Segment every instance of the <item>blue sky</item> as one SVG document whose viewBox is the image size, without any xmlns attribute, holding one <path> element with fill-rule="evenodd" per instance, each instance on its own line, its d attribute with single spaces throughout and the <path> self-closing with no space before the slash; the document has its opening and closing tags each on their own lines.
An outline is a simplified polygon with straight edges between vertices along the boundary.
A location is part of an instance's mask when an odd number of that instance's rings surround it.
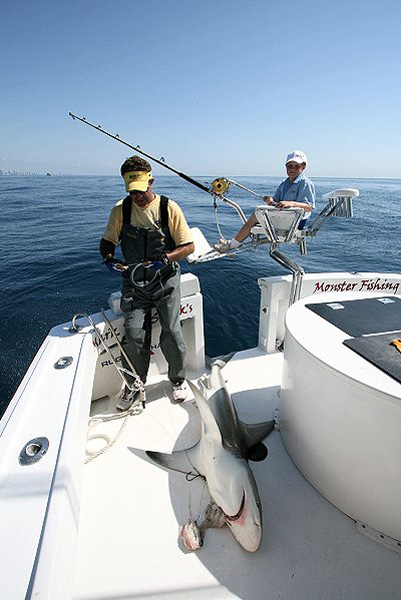
<svg viewBox="0 0 401 600">
<path fill-rule="evenodd" d="M 324 2 L 320 1 L 154 0 L 65 1 L 2 1 L 0 28 L 0 63 L 2 78 L 0 139 L 0 168 L 78 174 L 117 174 L 120 163 L 131 153 L 125 147 L 68 117 L 68 110 L 93 121 L 157 157 L 163 156 L 175 168 L 192 175 L 284 175 L 284 158 L 291 149 L 303 149 L 309 157 L 308 174 L 312 176 L 366 177 L 400 177 L 401 125 L 401 4 L 399 0 Z M 155 172 L 169 173 L 158 167 Z"/>
</svg>

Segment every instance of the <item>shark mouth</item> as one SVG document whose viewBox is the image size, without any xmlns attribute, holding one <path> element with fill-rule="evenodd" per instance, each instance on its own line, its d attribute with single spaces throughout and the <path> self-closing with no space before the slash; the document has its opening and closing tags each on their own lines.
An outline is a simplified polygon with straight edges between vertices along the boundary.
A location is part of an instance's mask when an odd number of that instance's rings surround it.
<svg viewBox="0 0 401 600">
<path fill-rule="evenodd" d="M 228 526 L 229 525 L 239 520 L 242 516 L 245 505 L 245 493 L 244 491 L 240 508 L 237 514 L 233 516 L 230 516 L 224 513 L 226 518 L 226 522 Z"/>
<path fill-rule="evenodd" d="M 243 496 L 240 508 L 237 514 L 233 516 L 225 515 L 225 522 L 236 539 L 243 548 L 250 552 L 256 552 L 260 546 L 262 537 L 262 527 L 260 519 L 257 512 L 256 507 L 252 508 L 249 503 L 249 499 L 246 498 L 246 491 L 243 489 Z"/>
</svg>

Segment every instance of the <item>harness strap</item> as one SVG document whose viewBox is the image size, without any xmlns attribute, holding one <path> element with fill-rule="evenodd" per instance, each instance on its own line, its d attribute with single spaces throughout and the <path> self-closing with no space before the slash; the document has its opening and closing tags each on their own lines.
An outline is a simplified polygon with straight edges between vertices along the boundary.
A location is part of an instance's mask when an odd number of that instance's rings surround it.
<svg viewBox="0 0 401 600">
<path fill-rule="evenodd" d="M 161 228 L 169 233 L 168 203 L 169 201 L 168 197 L 161 195 L 160 200 L 160 208 Z M 122 205 L 123 220 L 123 224 L 131 224 L 132 199 L 129 195 L 124 198 Z"/>
<path fill-rule="evenodd" d="M 132 199 L 129 195 L 124 198 L 122 205 L 123 220 L 123 224 L 130 224 L 131 220 L 132 200 Z"/>
<path fill-rule="evenodd" d="M 169 200 L 167 196 L 161 195 L 160 206 L 161 229 L 167 229 L 169 232 L 168 208 L 168 202 Z"/>
</svg>

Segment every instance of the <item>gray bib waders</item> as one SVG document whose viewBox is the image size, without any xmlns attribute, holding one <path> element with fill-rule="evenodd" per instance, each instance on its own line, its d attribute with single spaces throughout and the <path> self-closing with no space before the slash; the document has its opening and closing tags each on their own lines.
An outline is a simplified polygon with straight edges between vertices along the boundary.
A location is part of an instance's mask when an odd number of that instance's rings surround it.
<svg viewBox="0 0 401 600">
<path fill-rule="evenodd" d="M 132 200 L 128 196 L 123 202 L 123 224 L 120 238 L 122 253 L 126 262 L 131 266 L 123 275 L 121 308 L 124 314 L 125 335 L 122 341 L 123 347 L 142 381 L 146 382 L 151 353 L 151 309 L 155 307 L 161 325 L 160 346 L 168 364 L 168 377 L 174 383 L 181 383 L 185 377 L 185 367 L 186 347 L 182 336 L 180 322 L 180 268 L 178 263 L 172 263 L 158 270 L 144 267 L 141 262 L 148 260 L 154 260 L 176 247 L 168 230 L 167 198 L 161 196 L 161 207 L 162 225 L 158 230 L 130 225 L 131 207 Z M 122 363 L 125 368 L 130 369 L 123 356 Z M 127 376 L 131 382 L 131 377 Z"/>
</svg>

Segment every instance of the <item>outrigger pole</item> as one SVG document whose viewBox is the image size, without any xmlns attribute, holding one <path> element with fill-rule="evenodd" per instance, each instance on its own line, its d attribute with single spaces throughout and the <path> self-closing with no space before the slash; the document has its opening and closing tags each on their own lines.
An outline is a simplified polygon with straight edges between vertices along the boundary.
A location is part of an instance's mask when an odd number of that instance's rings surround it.
<svg viewBox="0 0 401 600">
<path fill-rule="evenodd" d="M 90 122 L 84 117 L 80 117 L 69 111 L 69 117 L 70 115 L 74 121 L 76 119 L 89 126 L 130 148 L 160 165 L 166 168 L 193 185 L 210 194 L 215 198 L 218 197 L 226 203 L 235 208 L 240 217 L 243 222 L 246 222 L 246 218 L 240 206 L 236 203 L 223 195 L 225 189 L 220 189 L 219 185 L 215 186 L 215 182 L 213 182 L 212 189 L 208 187 L 191 177 L 167 164 L 163 158 L 158 159 L 142 150 L 139 145 L 134 146 L 120 138 L 118 134 L 113 135 L 101 127 Z M 218 182 L 222 180 L 214 180 Z"/>
</svg>

